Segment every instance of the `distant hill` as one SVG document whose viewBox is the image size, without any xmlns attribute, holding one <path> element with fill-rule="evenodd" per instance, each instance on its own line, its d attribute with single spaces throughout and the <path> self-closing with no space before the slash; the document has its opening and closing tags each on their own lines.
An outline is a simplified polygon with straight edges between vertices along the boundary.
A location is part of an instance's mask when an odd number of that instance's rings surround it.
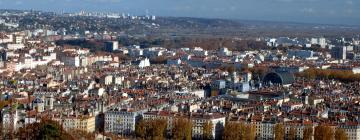
<svg viewBox="0 0 360 140">
<path fill-rule="evenodd" d="M 305 37 L 325 36 L 326 37 L 337 37 L 342 36 L 347 37 L 351 37 L 359 34 L 360 30 L 360 26 L 314 24 L 304 23 L 284 22 L 262 21 L 242 20 L 220 19 L 197 18 L 187 17 L 158 17 L 155 21 L 144 19 L 133 19 L 127 18 L 123 19 L 102 17 L 86 16 L 68 16 L 72 14 L 59 14 L 51 12 L 45 12 L 29 10 L 25 11 L 19 10 L 0 10 L 0 19 L 6 19 L 12 22 L 18 22 L 21 28 L 13 29 L 0 28 L 1 30 L 10 31 L 33 29 L 37 29 L 45 27 L 52 30 L 61 30 L 65 29 L 69 34 L 80 33 L 84 33 L 84 31 L 102 32 L 106 30 L 117 32 L 125 32 L 132 35 L 148 35 L 157 36 L 180 37 L 239 37 L 243 38 L 254 37 L 275 37 L 282 36 Z"/>
</svg>

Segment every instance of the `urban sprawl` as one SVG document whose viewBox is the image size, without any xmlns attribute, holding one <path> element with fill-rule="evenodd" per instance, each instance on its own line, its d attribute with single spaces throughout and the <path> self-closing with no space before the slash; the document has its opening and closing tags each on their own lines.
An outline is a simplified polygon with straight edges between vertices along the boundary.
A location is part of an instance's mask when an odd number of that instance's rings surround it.
<svg viewBox="0 0 360 140">
<path fill-rule="evenodd" d="M 45 135 L 45 131 L 55 135 L 55 126 L 62 130 L 59 134 L 69 133 L 75 139 L 103 139 L 149 139 L 153 140 L 170 139 L 222 139 L 226 140 L 255 139 L 295 140 L 299 139 L 310 140 L 360 140 L 360 36 L 333 37 L 319 36 L 297 37 L 276 37 L 268 36 L 249 38 L 234 37 L 226 39 L 232 42 L 248 40 L 264 45 L 263 49 L 243 50 L 227 47 L 225 43 L 213 43 L 214 48 L 205 48 L 197 45 L 171 47 L 161 44 L 144 45 L 136 41 L 128 42 L 151 34 L 150 29 L 155 30 L 163 27 L 155 16 L 133 16 L 126 14 L 118 14 L 86 13 L 50 15 L 55 21 L 55 17 L 71 19 L 95 18 L 83 23 L 59 25 L 55 24 L 45 25 L 39 21 L 46 19 L 48 15 L 40 12 L 28 11 L 3 11 L 1 15 L 0 52 L 0 89 L 1 139 L 39 139 L 39 135 Z M 134 34 L 102 28 L 99 19 L 120 20 L 123 24 L 132 23 L 147 28 L 147 33 L 143 35 Z M 38 21 L 23 21 L 28 15 Z M 26 22 L 37 23 L 26 26 Z M 174 34 L 169 39 L 177 38 Z"/>
</svg>

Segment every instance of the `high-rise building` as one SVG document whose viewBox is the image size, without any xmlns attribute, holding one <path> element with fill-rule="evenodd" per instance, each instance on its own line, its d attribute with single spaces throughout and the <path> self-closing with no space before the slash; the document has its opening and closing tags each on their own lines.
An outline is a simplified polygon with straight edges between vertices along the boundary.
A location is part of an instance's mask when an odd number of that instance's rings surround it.
<svg viewBox="0 0 360 140">
<path fill-rule="evenodd" d="M 111 52 L 117 50 L 118 50 L 118 45 L 119 45 L 117 41 L 110 41 L 105 43 L 105 47 L 106 51 Z"/>
<path fill-rule="evenodd" d="M 326 41 L 326 39 L 324 38 L 320 38 L 318 39 L 319 41 L 319 45 L 322 47 L 320 48 L 325 48 L 327 44 Z"/>
<path fill-rule="evenodd" d="M 310 43 L 315 45 L 319 45 L 322 47 L 320 48 L 325 48 L 327 44 L 326 42 L 326 38 L 322 37 L 320 38 L 311 38 Z"/>
<path fill-rule="evenodd" d="M 346 56 L 347 50 L 345 46 L 339 46 L 337 47 L 333 47 L 331 50 L 331 57 L 337 59 L 346 59 Z"/>
</svg>

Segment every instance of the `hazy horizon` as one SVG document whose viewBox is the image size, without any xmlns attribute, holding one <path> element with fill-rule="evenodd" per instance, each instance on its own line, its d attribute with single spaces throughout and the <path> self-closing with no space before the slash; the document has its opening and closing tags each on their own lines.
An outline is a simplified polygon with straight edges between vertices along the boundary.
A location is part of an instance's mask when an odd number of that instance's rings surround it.
<svg viewBox="0 0 360 140">
<path fill-rule="evenodd" d="M 360 1 L 346 0 L 342 1 L 332 0 L 226 0 L 222 1 L 210 0 L 184 0 L 180 1 L 170 0 L 90 0 L 66 0 L 62 1 L 50 0 L 30 0 L 26 1 L 22 0 L 0 0 L 0 9 L 9 9 L 28 10 L 32 9 L 37 10 L 57 12 L 63 11 L 68 12 L 77 12 L 81 10 L 92 12 L 121 12 L 130 13 L 138 15 L 144 15 L 148 10 L 149 14 L 160 16 L 181 17 L 214 18 L 244 20 L 273 21 L 305 23 L 330 24 L 353 25 L 360 25 L 360 14 L 360 9 L 355 7 L 360 7 Z"/>
</svg>

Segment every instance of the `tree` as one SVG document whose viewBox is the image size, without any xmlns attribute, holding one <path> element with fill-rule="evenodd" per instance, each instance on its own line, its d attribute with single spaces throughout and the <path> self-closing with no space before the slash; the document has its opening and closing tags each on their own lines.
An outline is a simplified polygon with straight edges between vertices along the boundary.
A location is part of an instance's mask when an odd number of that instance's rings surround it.
<svg viewBox="0 0 360 140">
<path fill-rule="evenodd" d="M 179 118 L 174 121 L 172 132 L 172 138 L 175 140 L 191 140 L 192 136 L 192 123 L 189 119 L 183 118 Z"/>
<path fill-rule="evenodd" d="M 253 73 L 254 77 L 255 75 L 259 77 L 261 77 L 265 76 L 265 74 L 270 70 L 266 67 L 258 67 L 260 66 L 252 68 L 249 70 Z"/>
<path fill-rule="evenodd" d="M 213 125 L 211 121 L 206 121 L 203 125 L 203 139 L 205 140 L 209 140 L 213 139 L 213 132 L 212 134 L 213 130 Z"/>
<path fill-rule="evenodd" d="M 304 129 L 303 136 L 303 140 L 311 140 L 313 135 L 313 127 L 312 126 L 308 126 Z"/>
<path fill-rule="evenodd" d="M 319 125 L 315 127 L 314 135 L 314 139 L 317 140 L 333 140 L 334 136 L 333 138 L 334 134 L 333 130 L 330 126 L 324 125 Z"/>
<path fill-rule="evenodd" d="M 136 137 L 140 138 L 141 139 L 145 139 L 146 133 L 146 121 L 145 121 L 141 119 L 141 120 L 138 121 L 135 126 L 135 133 Z"/>
<path fill-rule="evenodd" d="M 296 138 L 296 133 L 297 133 L 295 128 L 291 127 L 288 134 L 288 140 L 295 140 Z"/>
<path fill-rule="evenodd" d="M 256 130 L 255 125 L 251 124 L 246 124 L 248 125 L 242 126 L 242 132 L 245 137 L 245 138 L 241 140 L 255 140 L 256 136 Z"/>
<path fill-rule="evenodd" d="M 149 139 L 154 140 L 163 140 L 164 138 L 164 134 L 166 134 L 167 122 L 166 120 L 162 119 L 157 119 L 155 120 L 147 121 L 146 130 L 146 136 L 150 137 L 149 138 Z"/>
<path fill-rule="evenodd" d="M 337 130 L 336 128 L 335 135 L 335 140 L 348 140 L 347 134 L 346 133 L 343 129 L 339 128 Z"/>
<path fill-rule="evenodd" d="M 245 125 L 247 124 L 235 122 L 227 122 L 225 125 L 223 137 L 224 140 L 254 140 L 255 138 L 255 126 L 251 124 Z"/>
<path fill-rule="evenodd" d="M 17 138 L 21 140 L 30 139 L 40 139 L 47 140 L 51 139 L 64 140 L 74 140 L 74 138 L 67 132 L 61 127 L 61 125 L 54 121 L 45 119 L 42 119 L 40 123 L 37 122 L 32 124 L 28 125 L 25 127 L 20 128 L 17 134 Z"/>
<path fill-rule="evenodd" d="M 285 130 L 283 124 L 276 124 L 274 128 L 274 136 L 275 134 L 274 139 L 277 140 L 284 140 L 285 132 Z"/>
<path fill-rule="evenodd" d="M 223 135 L 223 139 L 226 140 L 236 140 L 240 139 L 241 135 L 240 132 L 239 134 L 240 130 L 240 125 L 239 123 L 231 122 L 227 122 L 226 121 Z M 239 132 L 237 132 L 238 130 Z"/>
<path fill-rule="evenodd" d="M 86 131 L 74 129 L 75 130 L 68 131 L 69 133 L 74 139 L 79 140 L 86 140 L 95 139 L 95 133 L 91 133 Z"/>
</svg>

